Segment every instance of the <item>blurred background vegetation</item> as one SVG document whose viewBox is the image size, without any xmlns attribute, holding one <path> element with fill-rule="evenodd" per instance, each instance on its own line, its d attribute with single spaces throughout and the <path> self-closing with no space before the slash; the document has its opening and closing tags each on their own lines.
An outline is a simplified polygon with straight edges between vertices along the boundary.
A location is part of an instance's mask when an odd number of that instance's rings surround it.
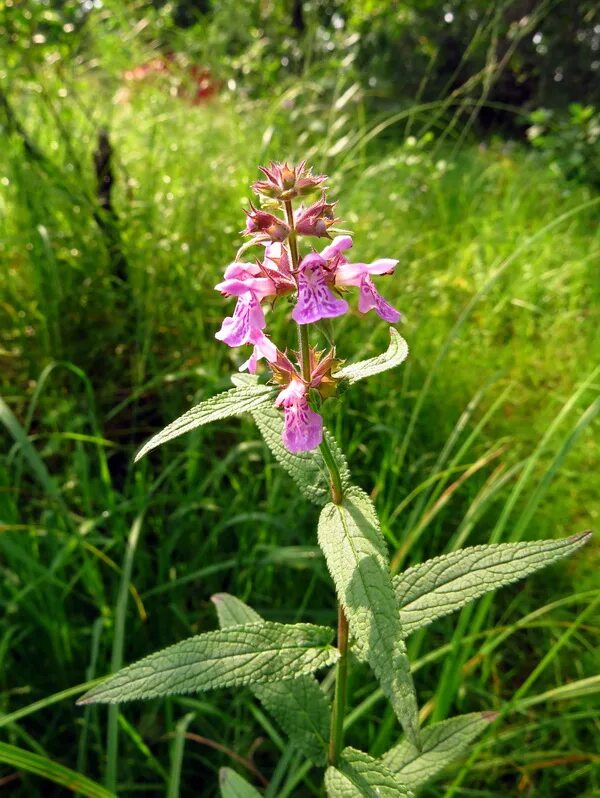
<svg viewBox="0 0 600 798">
<path fill-rule="evenodd" d="M 70 768 L 121 795 L 215 796 L 219 765 L 235 766 L 274 797 L 320 795 L 318 775 L 305 768 L 246 691 L 127 705 L 122 710 L 73 706 L 81 684 L 183 637 L 216 627 L 210 593 L 230 590 L 272 620 L 333 622 L 334 595 L 314 537 L 316 515 L 273 461 L 248 420 L 226 421 L 175 442 L 133 468 L 131 455 L 144 439 L 197 401 L 225 388 L 243 356 L 213 339 L 227 306 L 212 288 L 235 252 L 258 163 L 305 158 L 327 174 L 360 258 L 397 257 L 401 264 L 382 290 L 407 316 L 402 332 L 412 347 L 407 365 L 346 393 L 343 409 L 325 406 L 326 419 L 349 457 L 355 480 L 375 498 L 391 552 L 404 565 L 465 545 L 565 535 L 598 525 L 600 338 L 600 95 L 600 15 L 595 2 L 526 0 L 448 2 L 375 0 L 193 0 L 119 3 L 112 0 L 0 0 L 0 436 L 0 792 L 17 796 L 101 795 L 60 768 Z M 409 641 L 425 721 L 479 709 L 507 710 L 472 758 L 447 771 L 425 796 L 595 796 L 599 794 L 598 543 L 575 558 L 438 623 Z M 353 667 L 348 742 L 379 755 L 398 740 L 399 728 L 363 667 Z M 335 323 L 340 355 L 358 359 L 386 348 L 386 325 L 356 314 Z M 282 306 L 273 313 L 274 340 L 294 345 Z"/>
</svg>

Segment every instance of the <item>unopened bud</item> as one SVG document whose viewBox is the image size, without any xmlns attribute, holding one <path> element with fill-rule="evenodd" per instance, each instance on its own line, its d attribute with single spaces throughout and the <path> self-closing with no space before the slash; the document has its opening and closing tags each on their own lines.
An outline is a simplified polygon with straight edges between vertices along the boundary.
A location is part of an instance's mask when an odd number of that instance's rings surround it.
<svg viewBox="0 0 600 798">
<path fill-rule="evenodd" d="M 266 179 L 253 183 L 253 190 L 259 194 L 271 198 L 287 201 L 299 196 L 305 196 L 323 185 L 327 178 L 323 175 L 312 175 L 310 169 L 306 169 L 305 161 L 292 168 L 287 163 L 272 162 L 268 167 L 259 167 Z"/>
<path fill-rule="evenodd" d="M 336 221 L 333 213 L 334 203 L 327 203 L 324 197 L 307 208 L 300 208 L 296 215 L 295 223 L 295 227 L 298 233 L 317 237 L 329 237 L 328 230 Z"/>
<path fill-rule="evenodd" d="M 262 234 L 267 238 L 274 242 L 282 242 L 288 237 L 290 228 L 284 221 L 270 213 L 252 208 L 252 211 L 246 211 L 247 216 L 246 229 L 242 232 L 246 235 Z"/>
</svg>

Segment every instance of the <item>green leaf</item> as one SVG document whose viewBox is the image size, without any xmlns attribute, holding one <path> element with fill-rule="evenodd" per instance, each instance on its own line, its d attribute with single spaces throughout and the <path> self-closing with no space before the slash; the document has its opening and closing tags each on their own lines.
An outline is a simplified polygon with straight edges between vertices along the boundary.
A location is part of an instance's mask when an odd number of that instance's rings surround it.
<svg viewBox="0 0 600 798">
<path fill-rule="evenodd" d="M 486 593 L 521 579 L 533 572 L 569 555 L 587 543 L 591 536 L 591 532 L 584 532 L 565 539 L 476 546 L 458 550 L 412 567 L 394 578 L 394 588 L 399 608 L 404 637 L 440 618 L 458 610 Z"/>
<path fill-rule="evenodd" d="M 350 488 L 340 505 L 330 503 L 321 512 L 318 530 L 319 543 L 323 551 L 341 603 L 344 609 L 352 632 L 364 649 L 367 658 L 408 737 L 418 745 L 418 716 L 416 696 L 405 646 L 402 640 L 402 631 L 388 563 L 386 547 L 371 500 L 358 488 Z"/>
<path fill-rule="evenodd" d="M 395 328 L 390 327 L 390 343 L 388 349 L 383 353 L 375 357 L 353 364 L 344 367 L 338 371 L 333 376 L 337 379 L 345 379 L 351 384 L 363 379 L 393 368 L 401 364 L 407 357 L 409 353 L 408 344 L 400 335 Z"/>
<path fill-rule="evenodd" d="M 318 682 L 313 675 L 305 675 L 291 680 L 251 686 L 251 690 L 268 711 L 278 722 L 296 748 L 316 764 L 323 764 L 326 759 L 330 722 L 330 708 L 329 703 Z M 212 600 L 216 607 L 220 625 L 224 627 L 246 623 L 264 622 L 261 616 L 237 598 L 225 593 L 213 595 Z"/>
<path fill-rule="evenodd" d="M 304 673 L 309 673 L 336 662 L 338 651 L 330 645 L 334 630 L 309 624 L 286 624 L 263 622 L 213 631 L 187 639 L 149 656 L 121 670 L 90 690 L 77 703 L 117 703 L 134 699 L 147 698 L 288 679 Z"/>
<path fill-rule="evenodd" d="M 234 771 L 228 768 L 221 768 L 219 772 L 219 782 L 222 798 L 260 798 L 261 794 L 257 790 L 238 774 Z"/>
<path fill-rule="evenodd" d="M 25 771 L 42 777 L 60 785 L 72 791 L 86 796 L 90 798 L 116 798 L 115 794 L 101 785 L 78 773 L 66 767 L 43 756 L 12 745 L 0 742 L 0 762 L 8 765 L 21 771 Z"/>
<path fill-rule="evenodd" d="M 382 756 L 382 761 L 387 768 L 399 777 L 408 788 L 415 790 L 422 786 L 453 760 L 464 754 L 467 750 L 469 745 L 496 717 L 495 713 L 485 712 L 459 716 L 431 725 L 421 731 L 422 751 L 418 750 L 406 739 Z"/>
<path fill-rule="evenodd" d="M 329 767 L 325 775 L 325 786 L 329 798 L 404 798 L 413 795 L 400 781 L 397 776 L 380 761 L 363 752 L 347 747 L 342 753 L 338 767 Z"/>
<path fill-rule="evenodd" d="M 135 462 L 139 460 L 149 452 L 168 441 L 208 423 L 244 413 L 250 411 L 271 400 L 277 392 L 273 386 L 257 385 L 248 385 L 237 387 L 202 402 L 189 410 L 158 433 L 145 443 L 136 455 Z"/>
<path fill-rule="evenodd" d="M 266 404 L 251 413 L 267 445 L 276 459 L 284 469 L 294 480 L 305 497 L 321 506 L 327 503 L 330 498 L 329 473 L 318 448 L 308 452 L 292 453 L 282 443 L 283 413 L 273 406 Z M 350 484 L 350 473 L 346 461 L 333 436 L 325 429 L 325 436 L 339 469 L 344 489 Z"/>
</svg>

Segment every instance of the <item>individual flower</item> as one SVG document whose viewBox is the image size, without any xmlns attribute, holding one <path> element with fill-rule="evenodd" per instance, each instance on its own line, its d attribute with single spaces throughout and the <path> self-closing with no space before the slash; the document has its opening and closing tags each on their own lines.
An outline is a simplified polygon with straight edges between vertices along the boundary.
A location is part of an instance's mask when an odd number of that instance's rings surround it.
<svg viewBox="0 0 600 798">
<path fill-rule="evenodd" d="M 399 261 L 385 258 L 377 260 L 370 264 L 360 263 L 339 263 L 335 271 L 335 283 L 336 287 L 353 286 L 358 286 L 360 291 L 359 298 L 359 311 L 364 314 L 372 308 L 384 320 L 390 323 L 397 323 L 401 318 L 401 314 L 379 294 L 372 280 L 371 275 L 391 274 Z"/>
<path fill-rule="evenodd" d="M 270 167 L 259 167 L 266 180 L 255 182 L 252 187 L 255 192 L 267 197 L 287 201 L 300 196 L 305 196 L 321 186 L 326 181 L 327 177 L 323 175 L 312 175 L 311 170 L 306 168 L 306 162 L 302 161 L 298 166 L 291 167 L 286 163 L 271 162 Z"/>
<path fill-rule="evenodd" d="M 324 196 L 322 198 L 310 206 L 306 208 L 302 206 L 294 213 L 296 231 L 301 234 L 318 237 L 329 237 L 328 230 L 336 221 L 333 213 L 334 203 L 327 203 Z"/>
<path fill-rule="evenodd" d="M 288 251 L 282 243 L 275 242 L 266 246 L 263 260 L 260 266 L 261 272 L 271 280 L 275 288 L 276 295 L 288 294 L 296 289 L 296 282 L 291 271 L 290 260 Z"/>
<path fill-rule="evenodd" d="M 250 293 L 259 301 L 276 293 L 276 287 L 272 279 L 264 273 L 259 264 L 243 263 L 235 262 L 227 266 L 224 275 L 225 279 L 215 286 L 215 290 L 219 291 L 226 296 L 240 296 L 246 293 Z"/>
<path fill-rule="evenodd" d="M 257 242 L 267 240 L 278 242 L 284 241 L 289 235 L 290 229 L 286 222 L 270 213 L 256 209 L 251 203 L 251 211 L 245 211 L 247 217 L 245 230 L 243 232 L 244 235 L 255 235 L 254 241 Z"/>
<path fill-rule="evenodd" d="M 327 262 L 317 253 L 310 253 L 301 262 L 297 278 L 298 282 L 298 296 L 297 303 L 292 313 L 293 320 L 300 324 L 306 324 L 315 322 L 325 318 L 333 318 L 344 314 L 348 309 L 348 304 L 345 300 L 337 298 L 328 286 L 328 277 L 326 271 Z"/>
<path fill-rule="evenodd" d="M 251 338 L 256 338 L 258 333 L 262 333 L 266 323 L 263 311 L 259 302 L 253 292 L 247 291 L 240 295 L 236 304 L 233 315 L 224 319 L 221 328 L 214 336 L 231 347 L 235 347 L 254 342 Z"/>
<path fill-rule="evenodd" d="M 310 408 L 307 395 L 308 391 L 306 384 L 299 379 L 293 378 L 287 387 L 282 390 L 276 400 L 275 405 L 284 409 L 284 426 L 282 436 L 283 443 L 290 452 L 297 453 L 312 450 L 321 444 L 323 436 L 323 421 L 321 416 Z"/>
<path fill-rule="evenodd" d="M 277 348 L 273 343 L 263 332 L 251 329 L 248 343 L 253 344 L 253 350 L 250 356 L 239 368 L 239 372 L 247 370 L 252 374 L 256 373 L 258 360 L 264 358 L 270 362 L 277 360 Z"/>
</svg>

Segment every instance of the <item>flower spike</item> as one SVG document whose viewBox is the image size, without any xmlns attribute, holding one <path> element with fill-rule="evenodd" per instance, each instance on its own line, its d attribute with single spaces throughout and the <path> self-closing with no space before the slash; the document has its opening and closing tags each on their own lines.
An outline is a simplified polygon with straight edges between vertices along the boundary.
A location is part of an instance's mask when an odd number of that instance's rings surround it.
<svg viewBox="0 0 600 798">
<path fill-rule="evenodd" d="M 349 303 L 339 295 L 350 287 L 358 288 L 358 311 L 365 313 L 372 309 L 386 322 L 397 323 L 401 318 L 400 313 L 380 295 L 373 280 L 374 276 L 393 274 L 397 260 L 384 258 L 368 264 L 348 261 L 347 252 L 353 245 L 352 236 L 345 234 L 331 238 L 329 230 L 339 221 L 334 214 L 335 203 L 327 201 L 324 191 L 326 176 L 313 174 L 304 161 L 295 166 L 276 161 L 260 168 L 263 178 L 252 185 L 261 198 L 261 209 L 250 203 L 243 235 L 249 239 L 239 250 L 235 261 L 227 266 L 223 280 L 215 286 L 225 297 L 237 297 L 233 314 L 224 319 L 215 337 L 232 347 L 251 346 L 251 354 L 238 368 L 255 374 L 260 360 L 266 360 L 274 382 L 282 387 L 275 404 L 284 412 L 283 443 L 292 452 L 308 451 L 320 445 L 323 434 L 323 419 L 309 404 L 309 393 L 314 390 L 323 401 L 337 394 L 339 383 L 333 376 L 342 362 L 336 358 L 334 347 L 324 356 L 309 345 L 308 325 L 348 313 Z M 266 322 L 262 303 L 273 304 L 277 298 L 288 295 L 295 302 L 290 316 L 299 326 L 301 345 L 296 366 L 265 333 Z M 331 239 L 320 253 L 313 251 L 301 255 L 299 248 L 303 236 Z M 323 192 L 320 198 L 307 206 L 300 204 L 294 209 L 291 201 L 302 198 L 319 189 Z M 248 248 L 262 247 L 263 254 L 253 263 L 243 262 L 241 258 Z"/>
</svg>

